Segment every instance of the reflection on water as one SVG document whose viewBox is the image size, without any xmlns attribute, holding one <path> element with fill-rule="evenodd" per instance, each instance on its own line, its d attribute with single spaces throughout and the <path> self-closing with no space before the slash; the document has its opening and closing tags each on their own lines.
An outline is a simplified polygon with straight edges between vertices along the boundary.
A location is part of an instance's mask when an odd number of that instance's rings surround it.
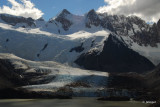
<svg viewBox="0 0 160 107">
<path fill-rule="evenodd" d="M 131 101 L 127 102 L 119 102 L 115 101 L 117 102 L 105 101 L 97 101 L 96 98 L 75 98 L 71 99 L 63 99 L 65 100 L 57 99 L 41 100 L 29 100 L 21 99 L 5 100 L 0 100 L 0 107 L 88 107 L 86 106 L 91 107 L 145 107 L 149 106 L 146 104 L 144 104 L 140 102 Z"/>
</svg>

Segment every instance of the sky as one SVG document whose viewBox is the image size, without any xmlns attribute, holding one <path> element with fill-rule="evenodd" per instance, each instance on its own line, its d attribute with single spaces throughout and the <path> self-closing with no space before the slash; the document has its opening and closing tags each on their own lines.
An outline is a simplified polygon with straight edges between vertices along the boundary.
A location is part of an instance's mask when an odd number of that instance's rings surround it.
<svg viewBox="0 0 160 107">
<path fill-rule="evenodd" d="M 0 0 L 0 13 L 5 13 L 14 15 L 19 16 L 28 17 L 32 17 L 33 19 L 37 19 L 41 17 L 42 17 L 46 20 L 50 20 L 49 19 L 54 17 L 60 12 L 64 9 L 66 9 L 72 13 L 78 15 L 82 15 L 88 12 L 89 10 L 94 9 L 98 12 L 100 13 L 104 13 L 106 12 L 109 14 L 114 15 L 112 14 L 124 15 L 128 16 L 131 15 L 135 15 L 140 17 L 146 21 L 149 22 L 157 22 L 160 18 L 160 0 Z"/>
<path fill-rule="evenodd" d="M 100 6 L 106 5 L 105 4 L 103 0 L 29 0 L 36 6 L 34 7 L 42 11 L 42 13 L 44 13 L 43 17 L 46 21 L 47 20 L 55 16 L 64 9 L 66 9 L 72 13 L 74 14 L 81 15 L 82 15 L 88 12 L 89 10 L 93 9 L 97 10 Z M 20 3 L 19 1 L 21 0 L 0 0 L 0 6 L 2 9 L 4 5 L 10 6 L 11 8 L 11 3 L 8 2 L 10 1 L 16 1 Z M 41 14 L 38 12 L 37 12 L 37 13 Z"/>
</svg>

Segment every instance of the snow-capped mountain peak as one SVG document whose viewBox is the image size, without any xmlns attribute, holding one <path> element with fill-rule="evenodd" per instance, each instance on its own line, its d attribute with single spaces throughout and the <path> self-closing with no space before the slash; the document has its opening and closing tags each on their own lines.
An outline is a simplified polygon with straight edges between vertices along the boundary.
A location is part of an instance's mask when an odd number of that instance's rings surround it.
<svg viewBox="0 0 160 107">
<path fill-rule="evenodd" d="M 72 25 L 72 21 L 71 21 L 72 14 L 67 10 L 66 9 L 62 10 L 62 12 L 59 14 L 57 16 L 49 20 L 49 23 L 53 23 L 56 24 L 57 27 L 62 27 L 66 31 L 69 30 L 70 26 Z M 61 24 L 60 26 L 59 24 Z M 58 31 L 60 33 L 60 31 Z M 58 23 L 60 23 L 58 24 Z M 57 23 L 56 22 L 57 22 Z"/>
<path fill-rule="evenodd" d="M 65 17 L 70 14 L 71 14 L 67 9 L 63 9 L 62 12 L 57 16 L 60 17 Z"/>
</svg>

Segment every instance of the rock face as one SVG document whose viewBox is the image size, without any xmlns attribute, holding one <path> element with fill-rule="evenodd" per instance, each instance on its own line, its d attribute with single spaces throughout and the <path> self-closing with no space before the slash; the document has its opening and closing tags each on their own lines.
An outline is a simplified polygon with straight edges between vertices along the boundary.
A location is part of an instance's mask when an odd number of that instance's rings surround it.
<svg viewBox="0 0 160 107">
<path fill-rule="evenodd" d="M 20 84 L 22 84 L 20 74 L 19 76 L 16 72 L 15 74 L 15 70 L 14 67 L 9 60 L 4 60 L 0 59 L 0 89 L 7 88 L 12 88 L 19 85 Z"/>
<path fill-rule="evenodd" d="M 7 23 L 14 26 L 17 24 L 24 23 L 28 25 L 26 26 L 32 27 L 30 26 L 35 26 L 34 20 L 31 18 L 18 17 L 10 15 L 4 14 L 0 14 L 0 16 L 1 20 L 2 20 Z"/>
<path fill-rule="evenodd" d="M 105 41 L 103 50 L 102 52 L 98 54 L 97 52 L 93 52 L 91 53 L 89 52 L 81 55 L 75 62 L 76 63 L 81 66 L 82 66 L 87 69 L 92 70 L 97 70 L 109 72 L 135 72 L 140 73 L 151 70 L 155 67 L 154 66 L 149 60 L 135 52 L 127 47 L 123 41 L 119 40 L 117 37 L 110 34 L 109 38 Z"/>
<path fill-rule="evenodd" d="M 111 16 L 113 15 L 104 14 L 100 14 L 98 15 L 102 17 L 101 19 L 102 23 L 101 26 L 106 29 L 108 29 L 120 36 L 130 36 L 134 41 L 135 42 L 139 44 L 140 45 L 146 45 L 144 46 L 150 45 L 154 47 L 157 45 L 155 44 L 160 42 L 158 38 L 159 38 L 158 35 L 157 30 L 158 32 L 157 27 L 157 25 L 156 24 L 152 26 L 148 25 L 145 21 L 140 18 L 136 16 L 132 16 L 128 17 L 122 15 L 118 16 L 119 15 L 115 15 Z"/>
<path fill-rule="evenodd" d="M 86 27 L 91 28 L 91 25 L 98 26 L 101 24 L 101 20 L 100 20 L 98 15 L 96 14 L 95 10 L 92 10 L 88 12 L 86 20 Z"/>
<path fill-rule="evenodd" d="M 3 89 L 10 88 L 14 88 L 19 86 L 30 85 L 28 84 L 33 85 L 46 83 L 50 81 L 50 79 L 54 79 L 52 78 L 46 79 L 45 76 L 50 72 L 46 73 L 41 73 L 41 70 L 37 69 L 38 70 L 34 69 L 36 70 L 30 70 L 30 66 L 29 68 L 26 64 L 22 63 L 17 63 L 8 59 L 1 59 L 0 57 L 0 90 Z M 25 68 L 21 67 L 23 66 L 27 66 Z"/>
</svg>

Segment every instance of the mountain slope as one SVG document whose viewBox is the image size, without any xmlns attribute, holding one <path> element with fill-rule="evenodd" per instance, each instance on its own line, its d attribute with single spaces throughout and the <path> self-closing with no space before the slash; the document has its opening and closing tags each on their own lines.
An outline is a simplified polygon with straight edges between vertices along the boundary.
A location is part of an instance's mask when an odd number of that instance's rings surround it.
<svg viewBox="0 0 160 107">
<path fill-rule="evenodd" d="M 94 52 L 90 53 L 90 52 L 83 54 L 75 61 L 78 65 L 82 66 L 87 69 L 104 71 L 111 72 L 137 72 L 139 73 L 151 70 L 154 68 L 154 65 L 148 60 L 144 57 L 135 52 L 127 47 L 127 45 L 121 41 L 111 34 L 110 34 L 108 38 L 105 42 L 104 44 L 103 51 L 99 54 L 96 53 L 98 52 Z"/>
<path fill-rule="evenodd" d="M 101 31 L 93 33 L 85 32 L 81 31 L 71 35 L 65 35 L 67 36 L 52 34 L 44 34 L 46 33 L 37 34 L 37 32 L 29 33 L 31 32 L 20 32 L 16 30 L 12 29 L 11 30 L 9 26 L 7 30 L 5 29 L 0 28 L 0 52 L 7 53 L 13 53 L 18 56 L 23 58 L 31 60 L 50 61 L 55 61 L 63 63 L 72 64 L 76 60 L 79 55 L 92 49 L 99 51 L 101 51 L 102 48 L 103 50 L 103 43 L 106 38 L 107 38 L 109 33 L 105 31 Z M 84 50 L 80 52 L 72 51 L 71 50 L 76 47 L 81 45 L 83 42 L 83 46 Z M 91 36 L 94 35 L 96 36 Z M 93 45 L 92 47 L 90 46 Z M 93 42 L 94 40 L 94 44 Z"/>
<path fill-rule="evenodd" d="M 160 81 L 160 64 L 153 70 L 151 71 L 153 72 L 148 73 L 145 78 L 146 78 L 148 82 L 146 83 L 148 83 L 150 88 L 155 90 L 160 90 L 160 85 L 159 87 Z M 160 91 L 159 91 L 159 92 L 160 92 Z"/>
</svg>

